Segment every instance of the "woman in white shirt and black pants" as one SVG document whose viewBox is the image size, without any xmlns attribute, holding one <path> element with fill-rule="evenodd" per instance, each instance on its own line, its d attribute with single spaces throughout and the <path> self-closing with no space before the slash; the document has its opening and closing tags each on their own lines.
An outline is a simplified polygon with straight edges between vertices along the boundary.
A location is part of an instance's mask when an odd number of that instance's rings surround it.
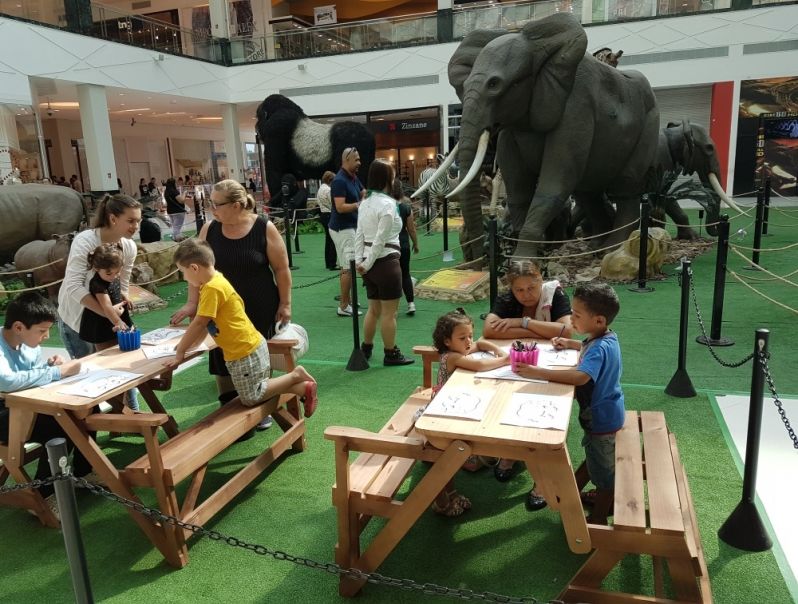
<svg viewBox="0 0 798 604">
<path fill-rule="evenodd" d="M 335 179 L 335 174 L 330 171 L 325 171 L 322 177 L 322 183 L 319 188 L 316 197 L 320 213 L 320 217 L 325 233 L 325 265 L 328 270 L 341 270 L 337 265 L 337 254 L 335 246 L 329 232 L 329 225 L 331 214 L 332 201 L 330 183 Z"/>
<path fill-rule="evenodd" d="M 369 301 L 369 307 L 364 320 L 364 338 L 361 347 L 367 359 L 371 356 L 378 321 L 384 346 L 384 366 L 395 366 L 411 364 L 415 360 L 404 356 L 396 345 L 396 314 L 399 302 L 403 294 L 399 238 L 402 222 L 396 201 L 389 195 L 394 177 L 394 169 L 390 164 L 376 159 L 370 166 L 368 177 L 368 195 L 360 204 L 355 241 L 355 259 L 357 272 L 362 276 Z"/>
</svg>

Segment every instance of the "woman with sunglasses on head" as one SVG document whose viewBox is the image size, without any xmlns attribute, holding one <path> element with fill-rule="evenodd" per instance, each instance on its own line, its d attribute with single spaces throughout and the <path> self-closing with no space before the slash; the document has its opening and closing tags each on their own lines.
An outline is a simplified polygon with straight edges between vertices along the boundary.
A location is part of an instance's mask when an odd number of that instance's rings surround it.
<svg viewBox="0 0 798 604">
<path fill-rule="evenodd" d="M 274 224 L 255 213 L 255 201 L 241 184 L 233 180 L 224 180 L 215 184 L 210 195 L 209 207 L 214 219 L 201 228 L 198 238 L 208 242 L 215 254 L 215 268 L 227 278 L 244 302 L 246 314 L 261 334 L 267 339 L 273 336 L 277 324 L 291 322 L 291 289 L 292 281 L 286 248 L 281 236 Z M 216 378 L 221 403 L 234 399 L 236 394 L 220 348 L 209 353 L 209 370 Z M 188 299 L 185 305 L 172 315 L 171 324 L 178 324 L 187 317 L 193 318 L 196 313 L 199 296 L 199 289 L 189 285 Z M 267 429 L 271 424 L 271 417 L 259 424 L 259 429 Z"/>
<path fill-rule="evenodd" d="M 571 308 L 569 299 L 556 280 L 544 281 L 540 268 L 533 262 L 526 260 L 510 261 L 510 267 L 504 279 L 509 291 L 497 297 L 485 321 L 482 334 L 484 338 L 495 339 L 537 338 L 548 340 L 555 337 L 571 338 Z M 501 459 L 494 468 L 495 478 L 501 482 L 507 482 L 515 475 L 515 460 Z M 541 509 L 546 506 L 546 501 L 535 492 L 534 489 L 527 495 L 526 506 L 530 511 Z"/>
</svg>

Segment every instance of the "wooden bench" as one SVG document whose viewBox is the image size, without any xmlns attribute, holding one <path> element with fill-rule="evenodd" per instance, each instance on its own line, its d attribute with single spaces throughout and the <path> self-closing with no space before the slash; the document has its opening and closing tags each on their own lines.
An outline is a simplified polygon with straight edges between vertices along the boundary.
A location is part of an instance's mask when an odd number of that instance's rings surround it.
<svg viewBox="0 0 798 604">
<path fill-rule="evenodd" d="M 43 524 L 55 528 L 61 527 L 59 521 L 45 504 L 29 490 L 21 490 L 0 494 L 0 505 L 25 509 L 32 509 Z M 4 486 L 12 475 L 8 467 L 2 461 L 9 458 L 8 446 L 4 443 L 0 443 L 0 486 Z M 46 455 L 42 445 L 35 443 L 25 443 L 23 466 L 35 460 L 41 455 Z M 25 476 L 13 475 L 14 480 L 18 483 L 28 482 Z"/>
<path fill-rule="evenodd" d="M 681 462 L 674 435 L 668 432 L 663 413 L 627 411 L 624 427 L 617 433 L 614 511 L 613 526 L 588 525 L 594 552 L 559 597 L 565 602 L 620 603 L 712 602 L 711 589 L 692 500 L 684 468 Z M 632 554 L 653 556 L 654 596 L 603 591 L 601 587 L 602 581 L 626 556 Z M 674 597 L 669 599 L 665 595 L 662 561 L 667 562 Z"/>
<path fill-rule="evenodd" d="M 418 460 L 434 461 L 441 455 L 440 451 L 426 446 L 425 439 L 414 430 L 416 412 L 430 401 L 428 392 L 422 391 L 412 394 L 377 433 L 350 427 L 327 427 L 324 438 L 335 442 L 336 481 L 332 491 L 333 503 L 337 511 L 338 539 L 335 549 L 336 562 L 343 568 L 356 568 L 370 573 L 387 557 L 423 510 L 419 510 L 412 520 L 403 522 L 395 531 L 382 531 L 371 542 L 365 552 L 361 553 L 360 535 L 373 516 L 395 519 L 406 502 L 394 498 Z M 356 595 L 363 582 L 341 577 L 338 592 L 344 596 Z M 362 453 L 350 464 L 349 454 L 354 450 Z"/>
</svg>

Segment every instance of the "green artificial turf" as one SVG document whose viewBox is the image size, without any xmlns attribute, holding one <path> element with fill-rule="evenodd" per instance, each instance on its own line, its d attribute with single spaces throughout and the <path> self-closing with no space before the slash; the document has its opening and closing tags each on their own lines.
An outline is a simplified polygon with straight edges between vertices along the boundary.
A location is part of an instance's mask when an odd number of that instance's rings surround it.
<svg viewBox="0 0 798 604">
<path fill-rule="evenodd" d="M 325 427 L 335 424 L 377 430 L 421 381 L 421 365 L 388 369 L 380 365 L 379 338 L 370 370 L 354 373 L 345 369 L 353 344 L 351 320 L 335 316 L 337 279 L 323 268 L 323 236 L 302 235 L 303 254 L 294 256 L 293 319 L 308 329 L 312 348 L 302 362 L 319 381 L 320 407 L 308 423 L 308 450 L 282 459 L 208 524 L 208 528 L 277 550 L 324 563 L 333 561 L 337 522 L 329 491 L 334 480 L 333 445 L 322 438 Z M 752 363 L 736 369 L 722 367 L 693 339 L 699 332 L 691 304 L 687 368 L 699 395 L 685 400 L 668 396 L 662 391 L 676 369 L 680 290 L 670 265 L 665 280 L 652 282 L 655 292 L 640 295 L 618 285 L 622 311 L 613 326 L 622 343 L 626 408 L 662 410 L 677 439 L 692 491 L 716 603 L 791 602 L 791 594 L 772 552 L 752 554 L 736 550 L 720 542 L 715 533 L 740 499 L 742 481 L 710 400 L 714 393 L 749 392 Z M 504 485 L 495 481 L 489 470 L 457 475 L 458 488 L 473 499 L 473 509 L 459 519 L 447 519 L 427 512 L 378 571 L 386 575 L 515 596 L 555 597 L 586 558 L 568 551 L 557 514 L 547 509 L 532 515 L 522 503 L 531 483 L 525 472 Z M 339 601 L 336 576 L 204 539 L 191 541 L 188 566 L 180 571 L 167 566 L 121 506 L 81 491 L 77 496 L 89 570 L 96 600 L 122 603 L 210 601 L 323 603 Z M 2 601 L 59 603 L 73 601 L 61 533 L 44 527 L 22 511 L 0 507 L 0 559 L 5 570 L 0 577 Z M 771 369 L 780 395 L 798 394 L 798 351 L 793 344 L 797 316 L 766 301 L 728 277 L 722 334 L 737 341 L 735 346 L 717 350 L 722 358 L 736 361 L 752 351 L 755 328 L 771 328 Z M 204 363 L 176 375 L 172 390 L 162 396 L 165 405 L 184 428 L 217 407 L 215 388 Z M 418 299 L 416 317 L 405 316 L 402 302 L 398 319 L 398 344 L 407 354 L 415 344 L 429 344 L 435 319 L 454 304 Z M 234 447 L 215 460 L 206 480 L 206 490 L 219 485 L 280 432 L 276 427 Z M 650 561 L 631 557 L 607 579 L 609 589 L 652 591 Z M 693 262 L 696 293 L 709 330 L 715 257 L 714 248 Z M 99 436 L 99 443 L 119 466 L 143 454 L 141 438 Z M 163 297 L 176 296 L 165 309 L 134 317 L 142 330 L 163 326 L 183 299 L 183 283 L 162 287 Z M 365 602 L 420 602 L 438 598 L 376 585 L 366 585 L 360 599 Z M 798 213 L 771 215 L 773 236 L 763 238 L 763 247 L 780 247 L 794 242 Z M 798 249 L 762 254 L 762 265 L 780 276 L 794 270 Z M 795 308 L 794 287 L 777 281 L 757 282 L 762 292 Z M 568 441 L 573 463 L 581 462 L 580 430 L 573 420 Z M 441 235 L 420 236 L 421 257 L 441 251 Z M 443 265 L 438 256 L 411 263 L 418 277 Z M 464 306 L 476 318 L 488 309 L 485 301 Z M 729 268 L 739 273 L 744 262 L 731 254 Z M 376 519 L 363 535 L 370 537 L 383 522 Z M 152 492 L 140 491 L 144 503 L 154 503 Z M 424 469 L 417 469 L 409 481 L 411 487 Z M 741 245 L 752 246 L 751 228 Z M 55 329 L 49 345 L 58 345 Z"/>
</svg>

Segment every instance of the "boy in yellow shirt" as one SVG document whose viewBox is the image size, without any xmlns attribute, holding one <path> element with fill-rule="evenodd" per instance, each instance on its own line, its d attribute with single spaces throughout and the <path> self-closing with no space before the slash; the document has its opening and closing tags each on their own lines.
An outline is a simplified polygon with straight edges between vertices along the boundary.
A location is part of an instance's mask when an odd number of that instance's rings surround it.
<svg viewBox="0 0 798 604">
<path fill-rule="evenodd" d="M 175 262 L 189 284 L 199 288 L 199 299 L 197 312 L 177 346 L 175 359 L 164 364 L 172 369 L 180 364 L 188 350 L 202 341 L 209 332 L 223 352 L 224 359 L 242 404 L 252 406 L 262 403 L 275 396 L 286 393 L 292 393 L 302 397 L 305 417 L 310 417 L 318 404 L 316 380 L 300 365 L 291 372 L 271 379 L 269 353 L 266 341 L 246 315 L 243 301 L 226 278 L 214 269 L 215 259 L 212 249 L 204 240 L 188 239 L 180 243 L 174 255 Z"/>
</svg>

